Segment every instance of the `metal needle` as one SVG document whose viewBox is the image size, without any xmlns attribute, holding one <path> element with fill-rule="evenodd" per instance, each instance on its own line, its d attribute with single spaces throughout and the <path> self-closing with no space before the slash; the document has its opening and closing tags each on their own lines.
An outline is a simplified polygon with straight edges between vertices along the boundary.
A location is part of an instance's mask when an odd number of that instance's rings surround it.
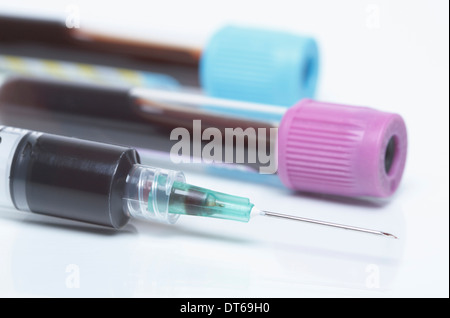
<svg viewBox="0 0 450 318">
<path fill-rule="evenodd" d="M 381 231 L 362 228 L 351 226 L 334 223 L 323 221 L 311 219 L 295 216 L 289 215 L 273 212 L 268 211 L 260 210 L 260 215 L 266 216 L 280 218 L 305 222 L 322 225 L 339 228 L 343 229 L 357 231 L 372 234 L 383 236 L 391 238 L 398 239 L 395 235 Z"/>
</svg>

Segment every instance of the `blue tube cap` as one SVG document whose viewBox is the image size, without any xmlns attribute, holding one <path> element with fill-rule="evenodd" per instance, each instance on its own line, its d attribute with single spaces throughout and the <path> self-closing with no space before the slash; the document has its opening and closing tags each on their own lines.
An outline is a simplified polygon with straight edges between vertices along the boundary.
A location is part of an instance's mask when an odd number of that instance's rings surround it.
<svg viewBox="0 0 450 318">
<path fill-rule="evenodd" d="M 268 104 L 283 106 L 290 106 L 303 98 L 314 98 L 318 76 L 319 58 L 317 42 L 312 37 L 305 37 L 281 31 L 232 26 L 226 26 L 218 31 L 204 48 L 200 63 L 200 81 L 206 94 L 217 97 Z"/>
</svg>

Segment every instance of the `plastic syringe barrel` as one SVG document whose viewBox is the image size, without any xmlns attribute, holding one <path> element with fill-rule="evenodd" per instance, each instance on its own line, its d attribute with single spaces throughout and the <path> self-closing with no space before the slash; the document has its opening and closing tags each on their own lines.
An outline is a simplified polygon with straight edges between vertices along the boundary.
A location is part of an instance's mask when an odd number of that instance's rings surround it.
<svg viewBox="0 0 450 318">
<path fill-rule="evenodd" d="M 181 171 L 169 170 L 139 164 L 138 152 L 131 148 L 26 130 L 17 128 L 0 126 L 0 205 L 24 211 L 105 226 L 117 229 L 123 227 L 132 217 L 141 219 L 172 224 L 183 214 L 210 217 L 248 222 L 253 206 L 249 199 L 186 184 L 184 175 Z"/>
<path fill-rule="evenodd" d="M 17 135 L 18 141 L 14 149 L 7 149 L 0 144 L 1 151 L 13 153 L 10 171 L 4 171 L 10 176 L 4 179 L 10 180 L 9 190 L 12 202 L 17 209 L 52 216 L 115 228 L 120 228 L 128 222 L 129 217 L 123 210 L 122 200 L 127 176 L 133 165 L 139 162 L 138 154 L 134 149 L 125 147 L 48 134 L 37 133 L 23 130 L 21 134 Z M 0 130 L 0 135 L 5 135 L 17 129 L 7 127 Z"/>
</svg>

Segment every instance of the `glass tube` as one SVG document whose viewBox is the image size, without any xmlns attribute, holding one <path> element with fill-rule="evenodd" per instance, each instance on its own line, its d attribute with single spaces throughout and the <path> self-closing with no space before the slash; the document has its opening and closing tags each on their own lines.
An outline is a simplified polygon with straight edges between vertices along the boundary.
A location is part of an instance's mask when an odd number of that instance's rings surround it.
<svg viewBox="0 0 450 318">
<path fill-rule="evenodd" d="M 187 91 L 173 91 L 144 88 L 128 88 L 59 81 L 37 78 L 11 77 L 0 87 L 0 116 L 2 124 L 53 133 L 72 136 L 104 142 L 128 145 L 139 149 L 144 161 L 149 164 L 157 163 L 169 168 L 212 169 L 227 175 L 231 171 L 259 173 L 261 166 L 266 166 L 268 160 L 276 160 L 276 129 L 285 109 L 275 106 L 213 98 Z M 175 144 L 180 144 L 183 132 L 189 135 L 189 151 L 173 154 Z M 219 146 L 214 147 L 214 154 L 205 150 L 207 146 L 210 151 L 212 143 Z"/>
<path fill-rule="evenodd" d="M 71 62 L 106 66 L 168 75 L 181 84 L 194 87 L 199 87 L 198 71 L 201 49 L 186 46 L 162 43 L 158 41 L 145 41 L 134 39 L 129 39 L 84 28 L 68 28 L 63 21 L 0 15 L 0 51 L 2 55 L 11 56 L 31 57 L 50 61 L 63 59 Z"/>
</svg>

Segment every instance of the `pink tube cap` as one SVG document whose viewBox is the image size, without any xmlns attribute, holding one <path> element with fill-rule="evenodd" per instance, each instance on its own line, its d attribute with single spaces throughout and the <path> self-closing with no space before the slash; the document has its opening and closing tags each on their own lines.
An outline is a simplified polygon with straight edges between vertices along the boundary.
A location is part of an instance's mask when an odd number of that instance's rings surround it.
<svg viewBox="0 0 450 318">
<path fill-rule="evenodd" d="M 288 187 L 299 191 L 324 193 L 347 196 L 360 196 L 387 197 L 394 193 L 401 180 L 406 160 L 407 148 L 407 134 L 405 124 L 401 116 L 364 107 L 358 107 L 319 102 L 308 99 L 304 99 L 288 110 L 281 121 L 278 133 L 278 174 L 283 183 Z"/>
</svg>

